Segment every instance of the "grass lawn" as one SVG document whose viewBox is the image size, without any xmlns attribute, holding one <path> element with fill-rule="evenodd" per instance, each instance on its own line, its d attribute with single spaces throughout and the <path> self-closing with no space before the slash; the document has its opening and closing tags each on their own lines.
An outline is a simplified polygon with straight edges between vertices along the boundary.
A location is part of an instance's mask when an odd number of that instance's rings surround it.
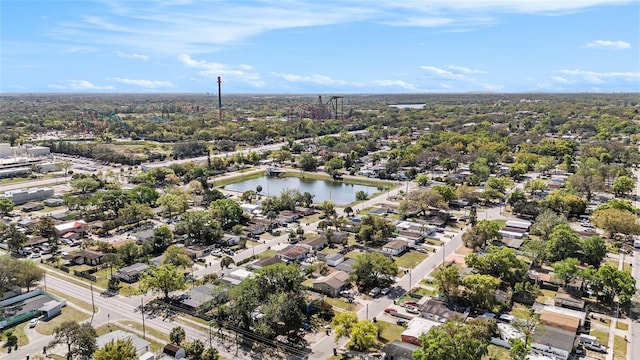
<svg viewBox="0 0 640 360">
<path fill-rule="evenodd" d="M 600 330 L 592 330 L 590 334 L 590 335 L 595 336 L 600 344 L 604 344 L 604 345 L 608 344 L 609 333 L 608 331 Z"/>
<path fill-rule="evenodd" d="M 614 360 L 624 360 L 626 359 L 627 351 L 627 342 L 622 336 L 616 335 L 614 339 L 614 350 L 613 348 L 614 354 Z"/>
<path fill-rule="evenodd" d="M 405 253 L 401 256 L 394 259 L 399 268 L 408 268 L 412 269 L 419 264 L 428 257 L 428 255 L 417 251 L 412 250 Z"/>
<path fill-rule="evenodd" d="M 328 360 L 349 360 L 356 359 L 351 357 L 350 357 L 346 355 L 340 354 L 337 356 L 332 356 L 327 359 Z"/>
<path fill-rule="evenodd" d="M 275 256 L 275 254 L 278 252 L 275 250 L 271 249 L 263 251 L 259 255 L 258 253 L 258 258 L 261 259 L 263 259 Z"/>
<path fill-rule="evenodd" d="M 619 329 L 627 331 L 629 328 L 629 324 L 624 322 L 618 321 L 616 324 L 617 329 Z"/>
<path fill-rule="evenodd" d="M 164 341 L 169 342 L 169 335 L 148 326 L 146 326 L 145 329 L 146 334 L 148 334 L 156 338 Z M 126 320 L 128 321 L 120 321 L 120 325 L 121 323 L 125 329 L 129 327 L 142 332 L 143 328 L 142 324 L 137 322 Z"/>
<path fill-rule="evenodd" d="M 324 215 L 321 213 L 317 213 L 312 215 L 306 216 L 300 219 L 300 223 L 302 224 L 309 223 L 313 223 L 321 220 L 321 217 Z"/>
<path fill-rule="evenodd" d="M 509 349 L 507 349 L 503 347 L 491 344 L 488 347 L 488 353 L 482 357 L 483 360 L 492 359 L 502 360 L 506 360 L 510 359 L 510 354 Z"/>
<path fill-rule="evenodd" d="M 345 258 L 350 258 L 357 259 L 360 254 L 362 254 L 364 253 L 358 250 L 353 250 L 344 255 Z"/>
<path fill-rule="evenodd" d="M 344 310 L 349 311 L 356 311 L 357 306 L 353 303 L 349 303 L 346 301 L 341 299 L 335 298 L 325 298 L 324 300 L 329 304 L 334 307 Z"/>
<path fill-rule="evenodd" d="M 81 322 L 90 317 L 90 315 L 86 313 L 76 309 L 69 306 L 65 306 L 62 310 L 61 314 L 48 321 L 39 321 L 35 329 L 39 333 L 45 335 L 49 335 L 53 334 L 55 328 L 64 322 L 67 321 Z"/>
<path fill-rule="evenodd" d="M 48 289 L 47 292 L 62 298 L 78 306 L 90 312 L 93 311 L 92 305 L 89 303 L 70 296 L 61 292 L 57 291 L 53 289 Z M 96 313 L 99 309 L 96 305 Z"/>
<path fill-rule="evenodd" d="M 326 247 L 320 251 L 323 254 L 332 254 L 337 253 L 341 250 L 337 248 L 332 248 Z"/>
<path fill-rule="evenodd" d="M 96 328 L 96 331 L 99 337 L 110 332 L 117 330 L 121 330 L 126 332 L 131 330 L 117 324 L 112 323 L 103 325 Z M 162 350 L 163 344 L 158 343 L 150 339 L 146 340 L 150 342 L 150 351 L 155 352 Z"/>
<path fill-rule="evenodd" d="M 377 321 L 377 325 L 379 329 L 378 338 L 382 343 L 386 344 L 392 342 L 396 340 L 400 340 L 402 332 L 406 329 L 404 327 L 396 324 L 383 321 Z"/>
<path fill-rule="evenodd" d="M 20 348 L 24 346 L 29 344 L 29 340 L 25 333 L 25 328 L 28 322 L 23 322 L 6 329 L 2 331 L 2 335 L 12 331 L 16 336 L 18 340 L 18 347 Z M 7 352 L 8 347 L 2 346 L 0 348 L 0 353 Z M 6 336 L 2 336 L 1 339 L 6 340 Z M 3 344 L 4 346 L 4 341 Z"/>
<path fill-rule="evenodd" d="M 431 245 L 439 247 L 442 246 L 442 241 L 435 239 L 425 239 L 425 242 Z"/>
<path fill-rule="evenodd" d="M 434 297 L 438 295 L 437 291 L 433 290 L 434 289 L 429 289 L 422 287 L 417 287 L 412 289 L 412 292 L 423 296 L 427 296 Z"/>
<path fill-rule="evenodd" d="M 545 289 L 541 289 L 542 294 L 536 298 L 536 301 L 542 303 L 544 303 L 547 298 L 548 297 L 552 299 L 552 300 L 555 299 L 556 295 L 556 292 L 551 290 Z"/>
<path fill-rule="evenodd" d="M 55 354 L 49 354 L 47 355 L 49 359 L 58 360 L 65 360 L 67 359 L 63 356 Z"/>
<path fill-rule="evenodd" d="M 502 220 L 490 220 L 494 223 L 496 223 L 500 226 L 498 227 L 501 228 L 505 227 L 507 220 L 506 220 L 500 219 Z"/>
</svg>

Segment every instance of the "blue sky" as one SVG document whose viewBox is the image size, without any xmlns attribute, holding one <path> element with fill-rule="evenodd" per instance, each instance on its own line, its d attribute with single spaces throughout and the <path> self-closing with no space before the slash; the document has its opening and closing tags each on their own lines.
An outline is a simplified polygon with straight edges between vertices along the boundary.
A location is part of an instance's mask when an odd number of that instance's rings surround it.
<svg viewBox="0 0 640 360">
<path fill-rule="evenodd" d="M 640 1 L 594 0 L 351 0 L 347 1 L 287 0 L 226 1 L 222 0 L 67 0 L 0 0 L 0 92 L 185 92 L 196 93 L 217 92 L 216 77 L 221 76 L 225 93 L 378 93 L 539 92 L 597 92 L 640 91 Z"/>
</svg>

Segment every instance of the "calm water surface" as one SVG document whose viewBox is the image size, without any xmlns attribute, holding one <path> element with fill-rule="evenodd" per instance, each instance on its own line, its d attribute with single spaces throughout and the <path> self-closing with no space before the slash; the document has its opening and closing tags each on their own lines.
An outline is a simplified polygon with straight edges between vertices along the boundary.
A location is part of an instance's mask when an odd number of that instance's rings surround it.
<svg viewBox="0 0 640 360">
<path fill-rule="evenodd" d="M 347 184 L 339 181 L 319 180 L 311 180 L 294 177 L 286 177 L 282 178 L 262 176 L 264 177 L 245 180 L 237 183 L 227 185 L 223 188 L 229 190 L 243 192 L 249 190 L 255 191 L 258 185 L 262 186 L 262 194 L 273 196 L 280 195 L 283 189 L 287 188 L 293 190 L 297 190 L 301 193 L 308 192 L 315 195 L 314 202 L 319 203 L 329 199 L 337 205 L 344 206 L 356 200 L 355 195 L 356 191 L 364 191 L 370 195 L 376 192 L 382 191 L 385 189 L 370 186 Z"/>
</svg>

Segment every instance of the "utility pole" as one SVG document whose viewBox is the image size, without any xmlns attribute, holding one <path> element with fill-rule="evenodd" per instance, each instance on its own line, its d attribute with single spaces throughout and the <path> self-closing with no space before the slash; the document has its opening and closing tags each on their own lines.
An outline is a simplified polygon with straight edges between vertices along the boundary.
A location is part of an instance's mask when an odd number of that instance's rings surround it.
<svg viewBox="0 0 640 360">
<path fill-rule="evenodd" d="M 144 314 L 144 300 L 142 295 L 141 298 L 141 311 L 142 319 L 143 335 L 143 339 L 147 340 L 146 339 L 146 332 Z"/>
<path fill-rule="evenodd" d="M 92 283 L 90 283 L 90 288 L 92 304 L 92 309 L 94 315 L 96 311 L 95 310 L 94 296 L 93 292 Z"/>
<path fill-rule="evenodd" d="M 46 278 L 46 272 L 44 273 L 43 274 L 44 287 L 45 291 L 47 291 Z"/>
<path fill-rule="evenodd" d="M 218 99 L 219 117 L 219 121 L 222 122 L 222 111 L 221 92 L 221 77 L 219 76 L 217 77 L 218 89 Z"/>
</svg>

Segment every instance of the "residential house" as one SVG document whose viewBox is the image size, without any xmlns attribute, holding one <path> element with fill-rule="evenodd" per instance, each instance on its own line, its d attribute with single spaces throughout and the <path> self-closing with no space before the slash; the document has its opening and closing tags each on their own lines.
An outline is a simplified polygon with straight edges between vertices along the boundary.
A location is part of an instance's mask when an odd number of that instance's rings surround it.
<svg viewBox="0 0 640 360">
<path fill-rule="evenodd" d="M 190 258 L 194 259 L 205 256 L 208 250 L 208 247 L 199 245 L 190 245 L 183 248 L 185 252 Z"/>
<path fill-rule="evenodd" d="M 234 286 L 238 285 L 248 277 L 252 276 L 252 272 L 248 271 L 243 268 L 236 268 L 229 271 L 220 271 L 221 276 L 221 280 L 226 282 Z"/>
<path fill-rule="evenodd" d="M 546 306 L 540 313 L 540 321 L 544 326 L 544 330 L 535 332 L 533 336 L 533 343 L 538 344 L 543 350 L 546 345 L 548 353 L 556 351 L 560 353 L 564 352 L 571 353 L 576 343 L 577 332 L 585 318 L 580 315 L 573 312 L 575 310 Z"/>
<path fill-rule="evenodd" d="M 85 234 L 88 230 L 88 224 L 83 220 L 78 220 L 59 224 L 54 226 L 54 230 L 58 236 L 62 237 L 68 233 Z"/>
<path fill-rule="evenodd" d="M 131 340 L 132 345 L 136 348 L 136 356 L 141 356 L 146 353 L 150 351 L 150 342 L 145 340 L 134 334 L 120 330 L 114 330 L 96 338 L 96 344 L 98 348 L 102 347 L 106 344 L 112 341 L 122 340 L 124 341 Z"/>
<path fill-rule="evenodd" d="M 339 253 L 336 253 L 332 254 L 326 255 L 325 260 L 326 264 L 330 266 L 335 267 L 344 261 L 344 255 Z"/>
<path fill-rule="evenodd" d="M 459 315 L 463 320 L 467 318 L 470 312 L 470 308 L 448 303 L 432 298 L 426 302 L 419 306 L 419 311 L 424 318 L 438 322 L 443 323 L 455 315 Z"/>
<path fill-rule="evenodd" d="M 36 202 L 26 202 L 22 207 L 22 211 L 25 212 L 31 212 L 40 210 L 44 209 L 44 205 L 42 203 Z"/>
<path fill-rule="evenodd" d="M 309 251 L 308 248 L 300 245 L 291 245 L 279 251 L 275 256 L 287 263 L 303 260 L 306 256 Z"/>
<path fill-rule="evenodd" d="M 431 328 L 440 326 L 442 324 L 440 322 L 436 322 L 431 320 L 419 317 L 415 317 L 408 322 L 406 329 L 402 332 L 401 337 L 402 342 L 408 343 L 419 346 L 421 345 L 419 339 L 422 334 L 428 333 Z"/>
<path fill-rule="evenodd" d="M 186 354 L 186 352 L 185 348 L 174 344 L 166 344 L 163 349 L 163 354 L 167 355 L 168 356 L 177 360 L 184 358 L 185 358 Z"/>
<path fill-rule="evenodd" d="M 243 212 L 249 214 L 249 215 L 253 215 L 257 214 L 261 212 L 262 208 L 260 204 L 253 204 L 243 203 L 239 205 L 242 208 Z"/>
<path fill-rule="evenodd" d="M 500 235 L 504 238 L 511 239 L 521 239 L 527 236 L 528 234 L 526 230 L 521 228 L 505 226 L 498 231 Z"/>
<path fill-rule="evenodd" d="M 382 348 L 382 352 L 386 355 L 384 360 L 391 360 L 389 359 L 398 360 L 413 360 L 412 354 L 420 347 L 403 341 L 395 341 L 386 345 Z"/>
<path fill-rule="evenodd" d="M 231 246 L 238 245 L 240 242 L 240 236 L 228 234 L 224 234 L 221 240 L 221 243 L 227 245 L 227 246 Z"/>
<path fill-rule="evenodd" d="M 397 239 L 401 240 L 406 241 L 409 247 L 413 247 L 417 244 L 423 241 L 424 237 L 424 235 L 418 232 L 416 232 L 408 230 L 403 230 L 398 232 L 398 234 Z"/>
<path fill-rule="evenodd" d="M 564 288 L 559 288 L 556 294 L 555 301 L 554 305 L 557 307 L 561 307 L 581 311 L 583 311 L 585 307 L 585 301 L 582 297 L 578 296 L 566 291 Z"/>
<path fill-rule="evenodd" d="M 327 238 L 327 241 L 331 243 L 337 243 L 341 244 L 344 243 L 346 244 L 349 234 L 349 232 L 345 231 L 335 230 L 328 238 L 327 236 L 327 232 L 323 230 L 319 231 L 319 233 Z"/>
<path fill-rule="evenodd" d="M 214 298 L 212 291 L 216 286 L 213 284 L 209 283 L 197 287 L 188 292 L 184 294 L 180 301 L 181 305 L 188 308 L 193 311 L 197 311 L 209 308 Z"/>
<path fill-rule="evenodd" d="M 372 215 L 383 216 L 387 216 L 388 214 L 388 210 L 384 208 L 376 207 L 374 208 L 370 208 L 372 209 L 368 210 L 368 214 Z"/>
<path fill-rule="evenodd" d="M 141 274 L 148 269 L 148 265 L 143 263 L 135 263 L 135 264 L 119 269 L 113 276 L 118 278 L 123 281 L 129 283 L 134 283 L 138 281 Z"/>
<path fill-rule="evenodd" d="M 352 258 L 345 258 L 345 260 L 337 265 L 335 267 L 336 270 L 343 271 L 349 274 L 353 273 L 353 265 L 355 264 L 356 260 Z"/>
<path fill-rule="evenodd" d="M 289 210 L 283 210 L 279 212 L 276 220 L 280 223 L 283 224 L 287 224 L 292 223 L 299 219 L 300 215 L 297 213 L 293 211 Z"/>
<path fill-rule="evenodd" d="M 406 241 L 402 240 L 392 240 L 383 245 L 382 248 L 383 253 L 395 256 L 397 256 L 401 254 L 407 250 L 408 243 Z"/>
<path fill-rule="evenodd" d="M 63 200 L 58 198 L 48 198 L 43 201 L 44 205 L 48 206 L 49 207 L 55 207 L 63 205 Z"/>
<path fill-rule="evenodd" d="M 323 249 L 323 248 L 327 246 L 327 240 L 325 236 L 319 235 L 318 235 L 302 241 L 298 244 L 301 246 L 307 247 L 310 251 L 319 251 Z"/>
<path fill-rule="evenodd" d="M 528 221 L 518 220 L 509 220 L 505 223 L 505 227 L 507 227 L 521 229 L 525 232 L 528 231 L 532 224 L 532 223 Z"/>
<path fill-rule="evenodd" d="M 316 210 L 312 208 L 308 207 L 305 207 L 297 206 L 293 209 L 302 217 L 312 215 L 316 213 Z"/>
<path fill-rule="evenodd" d="M 104 254 L 99 251 L 85 249 L 77 252 L 71 253 L 62 258 L 79 265 L 82 264 L 93 266 L 99 265 Z"/>
<path fill-rule="evenodd" d="M 313 281 L 312 288 L 317 291 L 327 295 L 331 297 L 337 297 L 342 289 L 350 285 L 349 276 L 346 272 L 340 271 L 335 271 L 329 275 L 317 279 Z"/>
<path fill-rule="evenodd" d="M 273 257 L 268 257 L 263 259 L 257 260 L 250 264 L 251 269 L 259 269 L 268 266 L 285 262 L 279 258 L 275 256 L 271 256 Z"/>
<path fill-rule="evenodd" d="M 154 229 L 150 229 L 134 234 L 135 241 L 139 244 L 143 244 L 145 242 L 154 238 Z"/>
</svg>

